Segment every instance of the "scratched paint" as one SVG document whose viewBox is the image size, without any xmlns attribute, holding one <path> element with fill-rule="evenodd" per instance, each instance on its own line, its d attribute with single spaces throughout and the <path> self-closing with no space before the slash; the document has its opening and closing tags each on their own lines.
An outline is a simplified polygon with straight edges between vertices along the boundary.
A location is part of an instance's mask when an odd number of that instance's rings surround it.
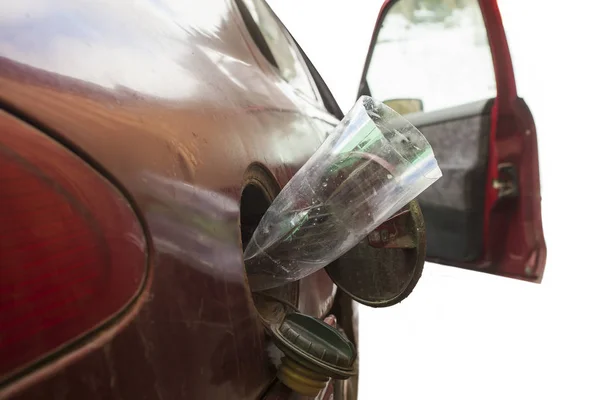
<svg viewBox="0 0 600 400">
<path fill-rule="evenodd" d="M 39 371 L 18 398 L 101 399 L 105 398 L 186 399 L 255 399 L 269 386 L 275 373 L 265 349 L 265 336 L 246 286 L 237 224 L 242 180 L 246 168 L 254 162 L 266 166 L 283 186 L 325 138 L 324 124 L 336 122 L 322 107 L 296 95 L 257 52 L 233 3 L 180 0 L 78 2 L 74 0 L 26 0 L 0 4 L 0 102 L 39 124 L 61 140 L 65 138 L 87 157 L 94 160 L 127 189 L 149 229 L 153 282 L 131 323 L 104 336 L 65 366 L 57 359 Z M 319 277 L 320 292 L 304 292 L 300 309 L 313 315 L 323 314 L 332 302 L 335 289 L 327 275 Z"/>
</svg>

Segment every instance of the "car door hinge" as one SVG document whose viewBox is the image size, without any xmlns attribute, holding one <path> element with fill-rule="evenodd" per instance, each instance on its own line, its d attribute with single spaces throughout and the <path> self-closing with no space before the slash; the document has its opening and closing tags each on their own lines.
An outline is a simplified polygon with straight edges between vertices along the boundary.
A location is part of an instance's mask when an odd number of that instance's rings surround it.
<svg viewBox="0 0 600 400">
<path fill-rule="evenodd" d="M 498 165 L 498 178 L 493 180 L 492 183 L 494 189 L 498 190 L 498 198 L 517 197 L 519 192 L 518 187 L 518 176 L 516 168 L 513 164 L 509 163 L 503 163 Z"/>
</svg>

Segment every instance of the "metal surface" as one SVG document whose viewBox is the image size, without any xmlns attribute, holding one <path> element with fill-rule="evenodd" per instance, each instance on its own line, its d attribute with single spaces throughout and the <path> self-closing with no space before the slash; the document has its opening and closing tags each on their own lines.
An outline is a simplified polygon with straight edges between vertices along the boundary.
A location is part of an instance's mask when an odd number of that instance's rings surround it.
<svg viewBox="0 0 600 400">
<path fill-rule="evenodd" d="M 328 274 L 340 289 L 355 300 L 366 305 L 374 307 L 386 307 L 400 302 L 410 294 L 421 276 L 424 263 L 426 246 L 425 227 L 423 217 L 417 201 L 413 200 L 395 217 L 387 221 L 354 248 L 325 268 Z"/>
<path fill-rule="evenodd" d="M 35 0 L 23 3 L 3 3 L 0 7 L 0 105 L 66 144 L 125 187 L 149 227 L 153 283 L 144 294 L 145 301 L 78 350 L 48 364 L 17 383 L 1 388 L 0 397 L 18 393 L 17 398 L 212 399 L 256 399 L 275 377 L 265 350 L 265 335 L 245 281 L 238 223 L 243 174 L 251 163 L 261 163 L 282 187 L 319 145 L 326 134 L 322 126 L 336 123 L 320 106 L 300 97 L 268 66 L 249 37 L 234 6 L 228 2 L 150 1 L 117 1 L 91 2 Z M 299 310 L 321 318 L 334 295 L 334 286 L 324 273 L 316 278 L 321 291 L 302 290 Z"/>
<path fill-rule="evenodd" d="M 280 381 L 276 381 L 272 388 L 265 395 L 261 400 L 331 400 L 338 395 L 338 386 L 333 384 L 338 381 L 329 381 L 325 389 L 320 392 L 318 396 L 305 396 L 298 393 L 294 392 Z M 341 397 L 344 399 L 349 399 L 352 397 Z M 355 399 L 356 397 L 351 398 Z"/>
</svg>

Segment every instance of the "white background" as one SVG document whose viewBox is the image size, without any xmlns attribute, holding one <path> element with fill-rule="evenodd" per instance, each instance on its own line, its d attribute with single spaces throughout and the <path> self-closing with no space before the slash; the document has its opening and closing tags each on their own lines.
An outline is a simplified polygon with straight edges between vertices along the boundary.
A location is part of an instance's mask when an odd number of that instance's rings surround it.
<svg viewBox="0 0 600 400">
<path fill-rule="evenodd" d="M 360 309 L 360 399 L 544 399 L 549 398 L 600 399 L 600 220 L 599 216 L 600 152 L 600 61 L 600 7 L 593 1 L 498 0 L 511 50 L 519 93 L 528 102 L 536 120 L 541 161 L 544 228 L 548 247 L 548 259 L 543 284 L 537 285 L 427 263 L 424 275 L 411 296 L 400 305 L 384 310 Z M 353 104 L 364 60 L 381 1 L 359 2 L 344 0 L 269 0 L 271 5 L 310 57 L 345 111 Z"/>
</svg>

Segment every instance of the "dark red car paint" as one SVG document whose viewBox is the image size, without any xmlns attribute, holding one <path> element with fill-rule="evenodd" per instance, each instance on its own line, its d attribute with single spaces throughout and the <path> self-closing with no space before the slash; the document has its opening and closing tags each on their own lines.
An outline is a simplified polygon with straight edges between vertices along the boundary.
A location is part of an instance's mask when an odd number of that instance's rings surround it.
<svg viewBox="0 0 600 400">
<path fill-rule="evenodd" d="M 257 163 L 272 173 L 278 186 L 283 186 L 323 140 L 325 132 L 337 122 L 315 101 L 293 93 L 261 55 L 245 28 L 233 2 L 211 2 L 208 6 L 183 0 L 109 3 L 40 0 L 3 6 L 11 12 L 0 13 L 0 106 L 61 142 L 126 190 L 146 227 L 151 267 L 144 291 L 127 313 L 71 352 L 43 360 L 33 372 L 0 387 L 0 397 L 83 399 L 202 399 L 258 399 L 273 382 L 274 372 L 267 355 L 265 336 L 249 295 L 241 256 L 238 203 L 247 166 Z M 481 0 L 496 70 L 498 95 L 493 113 L 490 167 L 506 161 L 518 164 L 526 194 L 508 205 L 497 206 L 491 182 L 498 170 L 490 168 L 487 201 L 489 211 L 486 255 L 475 268 L 495 266 L 502 275 L 527 276 L 524 266 L 530 265 L 533 277 L 541 277 L 545 256 L 539 205 L 539 183 L 534 125 L 529 112 L 517 96 L 510 59 L 496 3 Z M 332 306 L 337 290 L 323 270 L 301 281 L 299 310 L 322 318 Z M 291 393 L 276 383 L 268 395 L 284 397 Z M 509 232 L 509 242 L 495 239 Z"/>
<path fill-rule="evenodd" d="M 0 397 L 18 393 L 17 398 L 108 399 L 257 399 L 273 381 L 274 373 L 265 348 L 265 334 L 252 303 L 246 282 L 240 247 L 239 202 L 245 169 L 255 162 L 271 172 L 281 187 L 319 146 L 328 128 L 337 123 L 316 100 L 309 101 L 289 90 L 274 69 L 260 60 L 233 4 L 211 2 L 212 10 L 192 2 L 163 2 L 98 4 L 63 1 L 14 8 L 0 19 L 0 105 L 68 146 L 122 185 L 140 211 L 148 228 L 152 282 L 127 315 L 68 355 L 44 361 L 33 373 L 2 387 Z M 299 308 L 312 316 L 323 317 L 332 304 L 336 289 L 324 271 L 301 282 Z"/>
<path fill-rule="evenodd" d="M 492 113 L 492 131 L 490 137 L 490 154 L 486 200 L 486 209 L 485 234 L 486 262 L 492 265 L 497 272 L 503 275 L 541 281 L 546 260 L 546 246 L 542 228 L 541 207 L 541 194 L 536 130 L 532 115 L 524 101 L 518 97 L 511 57 L 502 22 L 501 14 L 496 1 L 479 0 L 485 23 L 495 69 L 497 96 Z M 520 193 L 518 199 L 510 204 L 497 204 L 497 190 L 490 184 L 499 177 L 497 165 L 509 163 L 517 167 Z"/>
</svg>

